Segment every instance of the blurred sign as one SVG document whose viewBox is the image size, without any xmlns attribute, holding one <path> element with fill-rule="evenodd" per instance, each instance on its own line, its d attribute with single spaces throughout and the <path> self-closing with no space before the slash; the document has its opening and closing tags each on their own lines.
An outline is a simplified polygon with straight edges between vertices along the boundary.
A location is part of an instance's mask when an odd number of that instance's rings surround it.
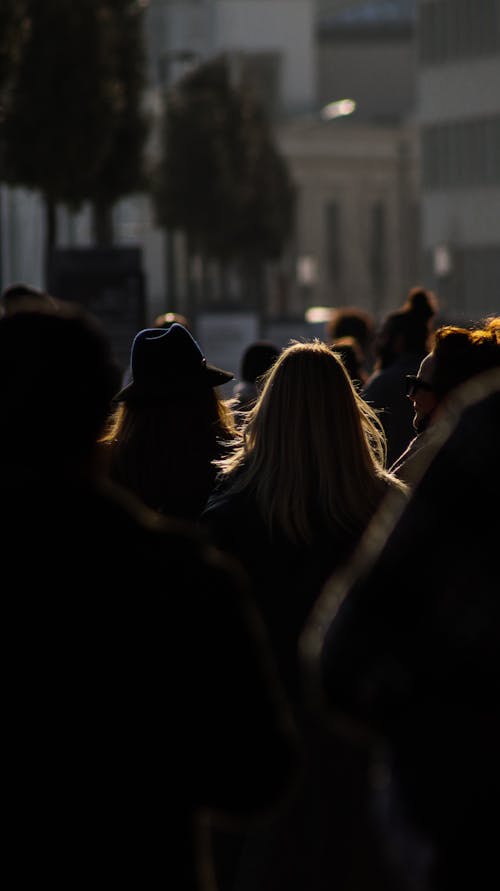
<svg viewBox="0 0 500 891">
<path fill-rule="evenodd" d="M 145 298 L 141 248 L 82 248 L 54 249 L 51 259 L 48 290 L 56 298 L 79 303 L 100 321 L 112 343 L 116 359 L 125 371 L 128 366 L 132 341 L 137 331 L 145 326 Z"/>
</svg>

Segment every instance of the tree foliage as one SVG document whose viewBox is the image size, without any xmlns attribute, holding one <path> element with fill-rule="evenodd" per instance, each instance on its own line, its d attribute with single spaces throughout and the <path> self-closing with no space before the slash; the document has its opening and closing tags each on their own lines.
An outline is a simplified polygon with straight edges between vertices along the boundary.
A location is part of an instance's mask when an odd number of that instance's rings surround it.
<svg viewBox="0 0 500 891">
<path fill-rule="evenodd" d="M 245 87 L 232 86 L 227 58 L 222 55 L 189 72 L 173 87 L 167 97 L 162 157 L 156 172 L 153 189 L 157 220 L 168 229 L 181 229 L 187 234 L 190 244 L 203 254 L 223 261 L 247 256 L 263 259 L 277 259 L 280 255 L 293 226 L 294 190 L 286 162 L 277 149 L 262 107 Z"/>
<path fill-rule="evenodd" d="M 142 148 L 148 126 L 140 107 L 143 79 L 141 8 L 138 3 L 125 0 L 24 0 L 23 36 L 8 90 L 4 90 L 5 103 L 3 128 L 5 151 L 5 176 L 9 182 L 42 191 L 48 201 L 65 203 L 76 208 L 86 201 L 111 203 L 139 187 L 142 182 Z"/>
<path fill-rule="evenodd" d="M 143 159 L 144 147 L 149 132 L 150 122 L 143 109 L 143 95 L 146 84 L 146 58 L 142 28 L 143 6 L 129 0 L 107 0 L 108 30 L 108 55 L 113 73 L 116 95 L 113 124 L 113 149 L 106 154 L 101 165 L 97 182 L 96 196 L 101 204 L 111 205 L 122 196 L 141 190 L 146 184 Z"/>
<path fill-rule="evenodd" d="M 25 19 L 24 0 L 4 0 L 0 5 L 0 120 L 3 120 L 8 88 L 13 77 L 19 60 L 19 54 L 22 46 L 23 28 Z"/>
</svg>

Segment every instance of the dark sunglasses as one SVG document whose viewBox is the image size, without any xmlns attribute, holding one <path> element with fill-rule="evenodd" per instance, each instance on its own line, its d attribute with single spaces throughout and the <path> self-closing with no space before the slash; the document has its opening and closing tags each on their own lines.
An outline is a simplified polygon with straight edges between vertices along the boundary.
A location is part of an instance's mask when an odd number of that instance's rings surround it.
<svg viewBox="0 0 500 891">
<path fill-rule="evenodd" d="M 427 382 L 423 380 L 416 375 L 405 375 L 406 385 L 406 395 L 411 398 L 413 398 L 416 392 L 421 389 L 431 392 L 433 391 L 433 387 Z"/>
</svg>

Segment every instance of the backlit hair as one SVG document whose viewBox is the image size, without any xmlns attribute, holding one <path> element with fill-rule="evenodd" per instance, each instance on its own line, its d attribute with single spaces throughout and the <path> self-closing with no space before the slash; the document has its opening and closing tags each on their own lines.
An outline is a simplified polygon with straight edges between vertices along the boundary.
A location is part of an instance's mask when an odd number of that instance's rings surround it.
<svg viewBox="0 0 500 891">
<path fill-rule="evenodd" d="M 334 532 L 357 532 L 363 529 L 391 484 L 404 491 L 404 487 L 384 470 L 386 445 L 384 434 L 376 413 L 358 394 L 346 371 L 339 355 L 323 342 L 317 339 L 310 342 L 290 341 L 265 377 L 262 391 L 255 406 L 250 412 L 242 437 L 234 442 L 229 455 L 217 462 L 222 478 L 229 476 L 231 493 L 251 489 L 270 532 L 281 530 L 294 542 L 311 543 L 319 520 Z"/>
<path fill-rule="evenodd" d="M 450 325 L 440 327 L 435 333 L 433 349 L 434 363 L 432 378 L 433 388 L 440 401 L 459 385 L 481 373 L 500 366 L 500 317 L 490 317 L 484 321 L 480 327 L 471 329 Z"/>
<path fill-rule="evenodd" d="M 215 479 L 215 468 L 212 463 L 221 454 L 224 442 L 236 434 L 233 412 L 215 388 L 204 387 L 194 391 L 188 399 L 174 393 L 169 400 L 146 402 L 120 403 L 109 419 L 107 430 L 100 442 L 110 450 L 106 458 L 111 479 L 130 489 L 150 507 L 158 510 L 164 505 L 182 505 L 182 501 L 194 503 L 188 493 L 199 493 L 198 513 L 202 509 Z"/>
</svg>

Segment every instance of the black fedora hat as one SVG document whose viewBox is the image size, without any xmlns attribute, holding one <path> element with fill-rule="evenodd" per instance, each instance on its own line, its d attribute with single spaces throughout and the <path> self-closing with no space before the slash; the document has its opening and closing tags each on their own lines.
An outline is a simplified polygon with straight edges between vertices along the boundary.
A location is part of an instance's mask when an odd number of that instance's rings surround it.
<svg viewBox="0 0 500 891">
<path fill-rule="evenodd" d="M 168 329 L 156 328 L 149 328 L 139 331 L 133 341 L 131 352 L 131 381 L 115 395 L 114 401 L 119 402 L 126 401 L 160 399 L 171 393 L 189 391 L 202 387 L 215 387 L 226 383 L 233 379 L 233 374 L 208 363 L 195 339 L 185 327 L 175 322 Z"/>
</svg>

